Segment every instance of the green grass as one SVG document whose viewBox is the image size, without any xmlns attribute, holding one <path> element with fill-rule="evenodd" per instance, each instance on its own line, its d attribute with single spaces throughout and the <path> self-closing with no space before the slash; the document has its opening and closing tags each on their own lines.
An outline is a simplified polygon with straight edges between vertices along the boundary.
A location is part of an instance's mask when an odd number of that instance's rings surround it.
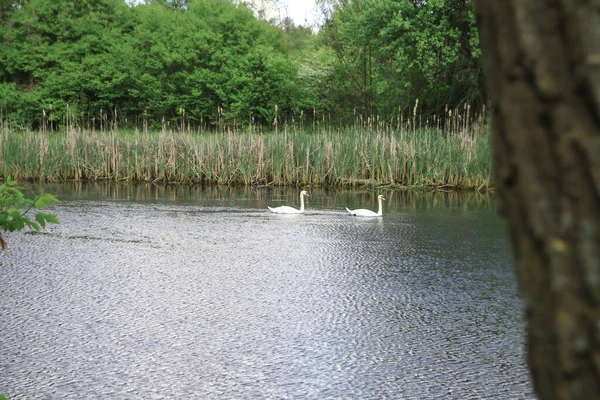
<svg viewBox="0 0 600 400">
<path fill-rule="evenodd" d="M 372 126 L 357 124 L 343 128 L 319 128 L 309 132 L 285 129 L 274 132 L 239 131 L 199 132 L 164 130 L 153 132 L 135 130 L 95 131 L 71 128 L 61 132 L 22 132 L 4 128 L 0 133 L 0 173 L 4 178 L 10 176 L 19 180 L 50 181 L 92 180 L 197 183 L 203 182 L 231 185 L 319 185 L 348 186 L 370 184 L 410 187 L 487 188 L 491 183 L 491 152 L 487 128 L 443 130 L 439 128 L 415 128 L 387 125 Z"/>
</svg>

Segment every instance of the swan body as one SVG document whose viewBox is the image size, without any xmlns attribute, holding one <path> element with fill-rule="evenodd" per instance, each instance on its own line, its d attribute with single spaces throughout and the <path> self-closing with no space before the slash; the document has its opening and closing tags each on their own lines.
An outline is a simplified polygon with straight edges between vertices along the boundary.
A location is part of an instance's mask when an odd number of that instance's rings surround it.
<svg viewBox="0 0 600 400">
<path fill-rule="evenodd" d="M 303 190 L 300 194 L 300 201 L 301 205 L 299 210 L 295 208 L 289 206 L 269 207 L 268 208 L 271 212 L 281 214 L 300 214 L 305 212 L 304 203 L 304 196 L 306 196 L 310 197 L 310 196 L 307 192 Z"/>
<path fill-rule="evenodd" d="M 351 210 L 347 208 L 346 209 L 350 215 L 356 216 L 371 217 L 377 217 L 382 216 L 382 200 L 386 200 L 385 199 L 383 195 L 378 195 L 378 212 L 376 213 L 370 210 L 366 209 L 361 209 Z"/>
</svg>

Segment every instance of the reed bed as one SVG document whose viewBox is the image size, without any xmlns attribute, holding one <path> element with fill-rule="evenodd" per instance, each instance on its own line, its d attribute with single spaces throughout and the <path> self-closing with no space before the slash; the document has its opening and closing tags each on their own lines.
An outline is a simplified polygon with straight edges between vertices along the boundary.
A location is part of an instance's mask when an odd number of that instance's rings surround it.
<svg viewBox="0 0 600 400">
<path fill-rule="evenodd" d="M 411 132 L 394 132 L 367 131 L 359 128 L 346 128 L 333 131 L 313 133 L 261 133 L 193 134 L 176 131 L 157 133 L 123 132 L 93 133 L 81 130 L 72 130 L 67 133 L 13 132 L 4 131 L 0 136 L 2 175 L 22 180 L 49 181 L 90 180 L 213 183 L 233 185 L 356 185 L 360 184 L 470 188 L 487 187 L 490 183 L 491 155 L 487 135 L 440 135 L 434 130 L 421 129 Z"/>
<path fill-rule="evenodd" d="M 58 181 L 90 181 L 192 183 L 214 183 L 226 185 L 248 185 L 301 186 L 312 185 L 353 186 L 357 185 L 487 189 L 491 183 L 491 152 L 487 130 L 482 124 L 475 128 L 466 126 L 447 127 L 433 122 L 417 127 L 416 120 L 385 123 L 371 121 L 333 129 L 325 124 L 306 131 L 285 126 L 271 132 L 262 132 L 255 129 L 224 129 L 213 132 L 163 128 L 155 132 L 147 130 L 92 130 L 70 127 L 60 132 L 0 129 L 0 161 L 2 177 L 47 182 Z"/>
</svg>

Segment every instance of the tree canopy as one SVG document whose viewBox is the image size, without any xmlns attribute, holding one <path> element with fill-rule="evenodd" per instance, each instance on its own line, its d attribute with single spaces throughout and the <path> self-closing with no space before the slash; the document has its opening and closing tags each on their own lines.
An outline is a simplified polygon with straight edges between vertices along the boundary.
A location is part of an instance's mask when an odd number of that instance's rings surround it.
<svg viewBox="0 0 600 400">
<path fill-rule="evenodd" d="M 120 0 L 1 0 L 0 9 L 0 118 L 16 126 L 37 126 L 43 118 L 51 124 L 66 119 L 92 124 L 113 121 L 121 125 L 134 123 L 142 118 L 158 123 L 164 119 L 175 121 L 183 115 L 188 123 L 213 125 L 220 121 L 239 123 L 271 124 L 276 115 L 282 118 L 323 115 L 345 120 L 357 112 L 390 118 L 411 105 L 418 98 L 426 111 L 435 112 L 467 102 L 477 105 L 485 100 L 480 86 L 479 43 L 469 0 L 438 0 L 423 2 L 404 0 L 364 0 L 320 2 L 326 12 L 324 25 L 317 34 L 311 27 L 295 26 L 291 20 L 266 21 L 259 18 L 240 0 L 147 0 L 143 2 Z"/>
<path fill-rule="evenodd" d="M 435 0 L 424 2 L 405 0 L 336 0 L 322 3 L 330 9 L 330 14 L 323 28 L 323 36 L 337 56 L 335 80 L 338 91 L 334 94 L 346 108 L 360 105 L 366 114 L 390 115 L 398 107 L 407 108 L 418 99 L 427 110 L 441 112 L 446 105 L 455 106 L 463 102 L 471 102 L 475 107 L 484 103 L 484 94 L 478 82 L 481 76 L 479 41 L 470 1 L 460 0 Z"/>
</svg>

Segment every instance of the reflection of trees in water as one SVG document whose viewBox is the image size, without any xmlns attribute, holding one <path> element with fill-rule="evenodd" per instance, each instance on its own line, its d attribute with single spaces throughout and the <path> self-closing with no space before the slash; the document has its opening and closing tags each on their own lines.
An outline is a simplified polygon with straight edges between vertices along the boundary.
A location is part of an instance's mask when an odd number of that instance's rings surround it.
<svg viewBox="0 0 600 400">
<path fill-rule="evenodd" d="M 232 198 L 248 198 L 251 190 L 254 198 L 262 199 L 264 191 L 252 188 L 247 188 L 207 185 L 172 184 L 136 183 L 92 182 L 68 182 L 66 183 L 51 183 L 43 184 L 44 189 L 55 194 L 60 198 L 97 199 L 127 199 L 140 201 L 149 200 L 178 201 L 191 202 L 200 200 Z"/>
<path fill-rule="evenodd" d="M 445 191 L 430 191 L 426 192 L 420 191 L 403 191 L 399 192 L 392 192 L 386 196 L 390 202 L 395 201 L 405 208 L 418 209 L 446 208 L 463 209 L 480 209 L 493 210 L 495 206 L 494 196 L 489 193 L 454 191 L 447 192 Z"/>
<path fill-rule="evenodd" d="M 126 199 L 139 201 L 160 200 L 183 202 L 199 202 L 208 200 L 241 199 L 251 199 L 261 201 L 269 201 L 273 199 L 284 202 L 294 202 L 303 188 L 287 187 L 269 187 L 172 184 L 95 182 L 69 182 L 67 183 L 48 183 L 41 186 L 47 192 L 55 194 L 58 198 L 97 199 Z M 473 209 L 493 210 L 495 206 L 494 195 L 489 193 L 458 191 L 382 190 L 360 188 L 306 188 L 312 196 L 308 199 L 308 207 L 333 208 L 344 206 L 377 209 L 377 194 L 384 194 L 386 200 L 384 204 L 384 216 L 387 209 L 443 209 L 447 208 L 468 210 Z M 28 185 L 31 190 L 39 190 L 41 185 Z"/>
</svg>

